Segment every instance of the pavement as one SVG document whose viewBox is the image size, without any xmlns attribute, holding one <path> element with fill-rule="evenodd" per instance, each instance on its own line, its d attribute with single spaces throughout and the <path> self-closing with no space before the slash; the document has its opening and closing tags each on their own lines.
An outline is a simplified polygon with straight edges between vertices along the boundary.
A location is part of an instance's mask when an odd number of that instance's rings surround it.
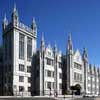
<svg viewBox="0 0 100 100">
<path fill-rule="evenodd" d="M 22 97 L 18 96 L 20 97 L 16 96 L 18 97 L 12 96 L 13 97 L 9 96 L 2 96 L 1 98 L 0 96 L 0 100 L 100 100 L 100 97 L 94 98 L 88 97 L 90 98 L 84 97 L 86 98 L 79 97 L 75 97 L 74 95 L 74 98 L 70 97 L 67 97 L 66 95 L 65 99 L 63 96 L 61 97 L 56 98 L 48 96 L 48 97 L 41 96 L 29 97 Z"/>
</svg>

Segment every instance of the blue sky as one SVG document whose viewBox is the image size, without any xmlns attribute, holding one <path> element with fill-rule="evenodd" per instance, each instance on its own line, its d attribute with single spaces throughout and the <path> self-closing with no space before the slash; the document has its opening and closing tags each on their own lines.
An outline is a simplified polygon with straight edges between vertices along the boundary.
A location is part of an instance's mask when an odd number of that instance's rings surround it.
<svg viewBox="0 0 100 100">
<path fill-rule="evenodd" d="M 24 23 L 25 24 L 30 26 L 32 22 L 32 17 L 35 17 L 38 28 L 38 33 L 37 43 L 39 49 L 41 35 L 43 31 L 45 36 L 45 41 L 53 46 L 54 46 L 55 40 L 59 50 L 61 50 L 64 54 L 66 51 L 66 49 L 68 37 L 68 32 L 71 32 L 72 34 L 73 46 L 76 51 L 77 47 L 80 51 L 82 53 L 84 47 L 88 48 L 87 49 L 89 60 L 90 63 L 95 64 L 100 64 L 100 0 L 0 0 L 0 43 L 1 45 L 2 37 L 2 22 L 5 14 L 5 12 L 9 21 L 11 20 L 11 15 L 14 4 L 15 2 L 18 10 L 20 21 Z"/>
</svg>

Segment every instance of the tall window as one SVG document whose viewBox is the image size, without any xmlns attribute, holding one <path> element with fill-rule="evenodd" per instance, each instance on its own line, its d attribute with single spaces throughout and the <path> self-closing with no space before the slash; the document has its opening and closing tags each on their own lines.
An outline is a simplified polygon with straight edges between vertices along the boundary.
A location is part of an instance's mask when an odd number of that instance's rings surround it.
<svg viewBox="0 0 100 100">
<path fill-rule="evenodd" d="M 50 89 L 51 87 L 51 82 L 47 82 L 47 88 Z"/>
<path fill-rule="evenodd" d="M 82 74 L 80 74 L 80 81 L 82 81 Z"/>
<path fill-rule="evenodd" d="M 52 72 L 53 76 L 54 79 L 54 72 Z"/>
<path fill-rule="evenodd" d="M 77 79 L 79 82 L 79 74 L 77 72 Z"/>
<path fill-rule="evenodd" d="M 76 72 L 74 72 L 74 80 L 76 80 Z"/>
<path fill-rule="evenodd" d="M 49 78 L 50 76 L 51 78 L 51 71 L 49 71 L 47 73 Z"/>
<path fill-rule="evenodd" d="M 51 61 L 48 57 L 47 59 L 47 64 L 50 65 L 51 65 Z"/>
<path fill-rule="evenodd" d="M 59 79 L 62 79 L 62 73 L 59 73 Z"/>
<path fill-rule="evenodd" d="M 19 59 L 24 59 L 24 37 L 26 37 L 22 34 L 19 34 Z"/>
<path fill-rule="evenodd" d="M 28 83 L 31 83 L 31 79 L 32 78 L 28 77 Z"/>
<path fill-rule="evenodd" d="M 31 87 L 28 87 L 28 92 L 31 92 Z"/>
<path fill-rule="evenodd" d="M 59 87 L 59 89 L 62 89 L 62 84 L 60 82 Z"/>
<path fill-rule="evenodd" d="M 53 62 L 54 64 L 53 60 L 52 60 L 48 58 L 47 59 L 47 65 L 52 65 L 53 67 Z"/>
<path fill-rule="evenodd" d="M 31 71 L 31 66 L 27 66 L 27 72 L 30 73 Z"/>
<path fill-rule="evenodd" d="M 30 61 L 31 61 L 32 51 L 32 39 L 28 37 L 27 38 L 27 60 Z"/>
<path fill-rule="evenodd" d="M 74 68 L 76 68 L 80 70 L 82 69 L 82 65 L 78 64 L 79 63 L 74 63 Z"/>
<path fill-rule="evenodd" d="M 61 68 L 61 63 L 59 61 L 59 68 Z"/>
<path fill-rule="evenodd" d="M 24 71 L 24 65 L 20 64 L 19 65 L 19 71 L 25 72 Z"/>
</svg>

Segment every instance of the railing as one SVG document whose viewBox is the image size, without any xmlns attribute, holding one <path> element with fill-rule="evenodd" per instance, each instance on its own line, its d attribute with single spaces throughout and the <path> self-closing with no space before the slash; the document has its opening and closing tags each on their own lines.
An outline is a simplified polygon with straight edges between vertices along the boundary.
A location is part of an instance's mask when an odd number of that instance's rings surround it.
<svg viewBox="0 0 100 100">
<path fill-rule="evenodd" d="M 19 21 L 18 27 L 22 29 L 23 29 L 28 32 L 33 33 L 33 30 L 27 26 L 20 22 Z"/>
<path fill-rule="evenodd" d="M 29 32 L 35 36 L 36 36 L 36 32 L 29 27 L 20 22 L 16 22 L 15 26 L 17 26 L 17 27 L 22 29 L 28 32 Z M 7 31 L 13 27 L 13 23 L 12 22 L 8 24 L 5 29 Z"/>
</svg>

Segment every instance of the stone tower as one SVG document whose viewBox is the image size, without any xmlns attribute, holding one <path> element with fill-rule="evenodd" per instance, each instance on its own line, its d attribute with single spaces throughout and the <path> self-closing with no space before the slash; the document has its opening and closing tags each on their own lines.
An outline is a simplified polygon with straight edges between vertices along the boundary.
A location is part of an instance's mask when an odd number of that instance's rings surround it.
<svg viewBox="0 0 100 100">
<path fill-rule="evenodd" d="M 69 33 L 68 40 L 67 50 L 66 54 L 67 58 L 66 56 L 67 60 L 67 89 L 69 92 L 70 88 L 70 85 L 72 85 L 72 74 L 73 60 L 73 46 L 71 37 L 71 33 Z"/>
<path fill-rule="evenodd" d="M 86 48 L 84 48 L 83 53 L 82 59 L 83 59 L 84 72 L 84 89 L 86 95 L 87 89 L 87 80 L 88 68 L 88 60 Z"/>
<path fill-rule="evenodd" d="M 33 23 L 32 21 L 33 28 L 27 26 L 20 22 L 18 12 L 16 8 L 16 6 L 15 4 L 12 12 L 11 19 L 10 24 L 5 16 L 2 26 L 3 24 L 3 45 L 4 53 L 3 57 L 4 67 L 3 73 L 4 81 L 3 79 L 4 85 L 3 89 L 4 95 L 8 95 L 9 92 L 11 96 L 12 95 L 27 95 L 25 96 L 31 95 L 31 63 L 33 54 L 36 52 L 37 32 L 37 27 L 34 19 Z"/>
<path fill-rule="evenodd" d="M 44 69 L 44 65 L 45 61 L 44 56 L 45 58 L 45 45 L 44 36 L 42 32 L 41 45 L 40 50 L 41 48 L 40 55 L 41 53 L 40 60 L 40 64 L 41 62 L 40 66 L 41 64 L 40 69 L 40 95 L 44 95 L 44 91 L 45 92 L 44 90 L 44 85 L 45 87 L 44 83 L 45 85 L 44 80 L 44 75 L 45 77 L 44 73 L 45 75 Z"/>
</svg>

